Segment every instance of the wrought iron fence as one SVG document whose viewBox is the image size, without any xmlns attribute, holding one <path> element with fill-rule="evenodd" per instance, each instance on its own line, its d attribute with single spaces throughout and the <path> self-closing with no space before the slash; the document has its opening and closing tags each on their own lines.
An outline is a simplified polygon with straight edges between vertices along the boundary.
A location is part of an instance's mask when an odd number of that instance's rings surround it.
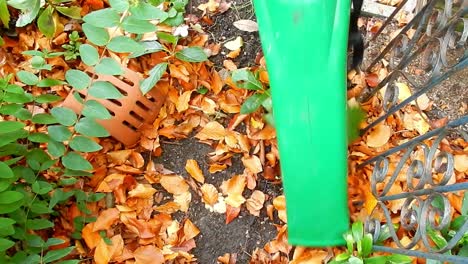
<svg viewBox="0 0 468 264">
<path fill-rule="evenodd" d="M 430 131 L 376 156 L 362 163 L 359 167 L 372 166 L 371 191 L 377 201 L 377 205 L 366 223 L 366 230 L 374 235 L 376 241 L 383 231 L 389 233 L 395 247 L 374 246 L 374 250 L 431 259 L 435 263 L 439 262 L 468 263 L 468 258 L 450 254 L 468 232 L 468 216 L 458 225 L 457 230 L 452 230 L 446 242 L 435 241 L 443 233 L 447 236 L 447 230 L 451 224 L 452 206 L 448 197 L 451 192 L 462 196 L 468 188 L 468 181 L 453 183 L 454 171 L 454 159 L 452 155 L 440 148 L 440 144 L 447 135 L 455 130 L 468 140 L 466 132 L 468 117 L 466 113 L 443 126 Z M 369 41 L 366 46 L 384 36 L 383 31 L 393 23 L 394 19 L 399 12 L 410 11 L 408 6 L 412 5 L 412 18 L 401 30 L 367 66 L 368 72 L 384 60 L 388 61 L 389 73 L 377 86 L 360 98 L 362 102 L 366 101 L 382 89 L 386 89 L 382 99 L 385 114 L 377 118 L 362 131 L 364 133 L 372 129 L 425 93 L 440 88 L 442 83 L 454 75 L 468 69 L 468 52 L 466 48 L 468 33 L 468 0 L 403 0 L 390 17 L 385 21 L 380 29 Z M 382 221 L 390 224 L 395 217 L 389 208 L 389 201 L 400 201 L 402 205 L 399 215 L 398 231 L 392 224 L 382 225 Z M 411 96 L 399 102 L 397 82 L 405 82 L 413 92 Z M 397 179 L 404 182 L 407 186 L 402 193 L 388 194 Z M 424 73 L 415 75 L 412 66 L 418 66 Z M 468 88 L 466 84 L 460 86 L 468 95 Z M 403 239 L 402 233 L 411 235 Z"/>
</svg>

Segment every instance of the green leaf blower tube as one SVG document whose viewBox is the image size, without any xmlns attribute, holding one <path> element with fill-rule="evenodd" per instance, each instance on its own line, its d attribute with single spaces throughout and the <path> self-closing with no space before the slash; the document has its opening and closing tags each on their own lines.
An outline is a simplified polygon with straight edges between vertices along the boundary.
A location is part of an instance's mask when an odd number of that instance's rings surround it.
<svg viewBox="0 0 468 264">
<path fill-rule="evenodd" d="M 260 36 L 269 74 L 272 93 L 273 111 L 277 133 L 284 189 L 285 193 L 288 225 L 288 239 L 290 244 L 304 246 L 331 246 L 344 244 L 343 233 L 349 228 L 349 218 L 347 196 L 346 87 L 346 63 L 350 0 L 253 0 L 260 31 Z"/>
</svg>

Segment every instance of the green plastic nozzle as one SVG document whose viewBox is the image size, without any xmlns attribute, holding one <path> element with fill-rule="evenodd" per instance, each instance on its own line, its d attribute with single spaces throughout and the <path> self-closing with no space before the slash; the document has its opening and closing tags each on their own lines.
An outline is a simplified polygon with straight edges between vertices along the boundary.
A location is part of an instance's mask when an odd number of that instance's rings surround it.
<svg viewBox="0 0 468 264">
<path fill-rule="evenodd" d="M 287 209 L 289 244 L 305 246 L 331 246 L 344 244 L 343 233 L 349 228 L 349 217 L 347 199 L 347 180 L 346 176 L 347 156 L 346 127 L 346 59 L 350 4 L 350 0 L 253 0 L 260 31 L 260 36 L 269 74 L 272 92 L 273 110 L 277 132 L 283 180 Z"/>
</svg>

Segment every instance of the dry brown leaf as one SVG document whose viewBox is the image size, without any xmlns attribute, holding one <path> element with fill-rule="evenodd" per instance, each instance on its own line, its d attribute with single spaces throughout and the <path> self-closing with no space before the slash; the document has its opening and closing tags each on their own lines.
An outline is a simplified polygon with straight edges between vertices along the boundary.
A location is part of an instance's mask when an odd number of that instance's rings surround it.
<svg viewBox="0 0 468 264">
<path fill-rule="evenodd" d="M 202 198 L 205 203 L 211 206 L 212 206 L 218 202 L 219 193 L 218 192 L 215 186 L 211 184 L 203 184 L 200 189 L 201 189 L 202 194 Z"/>
<path fill-rule="evenodd" d="M 369 87 L 376 87 L 379 83 L 380 81 L 378 75 L 374 73 L 369 73 L 371 74 L 366 75 L 365 79 Z"/>
<path fill-rule="evenodd" d="M 93 227 L 93 231 L 105 230 L 110 229 L 113 224 L 119 219 L 120 211 L 116 208 L 111 208 L 105 210 L 101 212 L 97 218 L 96 222 L 95 222 Z"/>
<path fill-rule="evenodd" d="M 180 206 L 179 209 L 179 210 L 183 212 L 187 212 L 188 211 L 192 196 L 190 192 L 186 192 L 176 195 L 174 195 L 174 202 L 178 204 Z"/>
<path fill-rule="evenodd" d="M 255 21 L 249 20 L 238 20 L 233 23 L 233 25 L 237 28 L 242 31 L 250 32 L 254 32 L 258 31 L 258 25 Z"/>
<path fill-rule="evenodd" d="M 189 103 L 191 95 L 193 91 L 186 91 L 180 96 L 179 97 L 176 106 L 177 111 L 180 113 L 187 110 L 189 107 Z"/>
<path fill-rule="evenodd" d="M 82 230 L 82 236 L 88 248 L 93 249 L 96 247 L 102 238 L 101 237 L 99 234 L 99 232 L 95 232 L 93 231 L 94 227 L 94 222 L 90 223 L 88 223 Z"/>
<path fill-rule="evenodd" d="M 392 131 L 391 127 L 384 124 L 379 124 L 368 134 L 366 144 L 370 147 L 371 147 L 375 148 L 380 147 L 386 144 L 390 138 Z"/>
<path fill-rule="evenodd" d="M 235 207 L 228 205 L 226 207 L 226 219 L 225 223 L 228 224 L 234 220 L 239 215 L 240 211 L 240 207 Z"/>
<path fill-rule="evenodd" d="M 197 181 L 201 183 L 205 183 L 203 182 L 205 181 L 203 173 L 200 168 L 196 160 L 190 159 L 188 160 L 187 160 L 185 168 L 186 170 L 190 175 L 193 178 Z"/>
<path fill-rule="evenodd" d="M 169 64 L 169 68 L 170 74 L 171 76 L 177 79 L 179 79 L 185 82 L 189 82 L 190 80 L 189 74 L 190 76 L 190 74 L 184 66 L 182 65 Z"/>
<path fill-rule="evenodd" d="M 103 239 L 104 238 L 101 238 L 98 244 L 94 253 L 94 260 L 96 263 L 97 264 L 108 264 L 111 258 L 111 252 L 109 252 L 109 248 L 108 246 Z"/>
<path fill-rule="evenodd" d="M 455 170 L 459 171 L 460 172 L 468 172 L 468 156 L 467 154 L 464 154 L 460 155 L 455 155 L 454 158 L 454 164 Z"/>
<path fill-rule="evenodd" d="M 228 196 L 225 200 L 226 204 L 227 204 L 234 207 L 239 207 L 246 201 L 244 197 L 242 196 L 242 192 L 244 191 L 246 184 L 246 177 L 243 175 L 236 175 L 227 181 L 223 182 L 221 189 L 224 191 L 222 192 Z"/>
<path fill-rule="evenodd" d="M 237 70 L 237 66 L 235 64 L 232 60 L 224 60 L 223 63 L 224 68 L 225 68 L 230 71 L 232 71 Z"/>
<path fill-rule="evenodd" d="M 225 253 L 224 255 L 217 258 L 217 261 L 222 264 L 236 264 L 237 260 L 237 253 L 229 254 L 230 253 Z"/>
<path fill-rule="evenodd" d="M 252 173 L 259 173 L 263 171 L 263 167 L 260 160 L 256 155 L 253 155 L 249 157 L 242 157 L 242 162 L 245 167 Z"/>
<path fill-rule="evenodd" d="M 216 164 L 211 164 L 209 168 L 209 172 L 213 174 L 214 173 L 222 171 L 226 169 L 227 168 L 227 164 L 222 164 L 214 163 Z"/>
<path fill-rule="evenodd" d="M 220 140 L 224 138 L 226 134 L 226 131 L 224 127 L 219 123 L 215 121 L 210 121 L 212 122 L 207 123 L 203 129 L 198 133 L 194 136 L 197 138 L 201 140 L 205 140 L 209 139 L 216 140 Z"/>
<path fill-rule="evenodd" d="M 188 241 L 189 240 L 196 237 L 200 232 L 200 231 L 190 219 L 186 219 L 184 223 L 183 229 L 184 233 L 184 241 Z"/>
<path fill-rule="evenodd" d="M 174 213 L 180 210 L 180 206 L 178 203 L 174 202 L 170 201 L 172 202 L 168 202 L 162 205 L 153 207 L 154 210 L 161 213 L 169 214 L 169 215 Z"/>
<path fill-rule="evenodd" d="M 176 175 L 165 175 L 161 177 L 160 183 L 166 191 L 167 191 L 172 194 L 181 194 L 186 192 L 189 190 L 189 186 L 186 182 L 185 179 L 180 176 Z"/>
<path fill-rule="evenodd" d="M 124 246 L 124 242 L 122 237 L 120 234 L 114 236 L 109 240 L 111 240 L 111 244 L 106 246 L 108 246 L 108 251 L 112 261 L 113 260 L 116 258 L 120 257 L 123 253 Z"/>
<path fill-rule="evenodd" d="M 197 8 L 202 11 L 205 12 L 207 11 L 214 12 L 217 10 L 220 5 L 218 1 L 214 0 L 209 0 L 208 2 L 204 4 L 200 4 Z"/>
<path fill-rule="evenodd" d="M 124 150 L 114 151 L 106 153 L 106 154 L 110 159 L 111 162 L 116 165 L 121 165 L 125 163 L 129 158 L 133 151 L 132 149 L 126 149 L 128 150 Z"/>
<path fill-rule="evenodd" d="M 286 204 L 285 197 L 286 196 L 282 195 L 277 197 L 273 200 L 273 205 L 278 212 L 278 216 L 283 222 L 287 223 L 286 208 Z"/>
<path fill-rule="evenodd" d="M 161 264 L 165 263 L 164 255 L 163 254 L 161 250 L 153 245 L 148 245 L 146 246 L 141 246 L 136 249 L 133 253 L 133 255 L 135 259 L 135 264 Z"/>
<path fill-rule="evenodd" d="M 152 198 L 155 193 L 156 193 L 156 189 L 155 189 L 149 184 L 141 184 L 139 183 L 134 189 L 128 192 L 129 196 L 130 197 L 147 199 L 150 198 Z"/>
<path fill-rule="evenodd" d="M 259 216 L 260 212 L 261 208 L 262 209 L 266 198 L 264 193 L 258 190 L 255 190 L 249 199 L 247 199 L 246 204 L 247 209 L 252 215 Z"/>
<path fill-rule="evenodd" d="M 426 122 L 427 118 L 427 117 L 424 113 L 420 113 L 415 111 L 413 111 L 409 113 L 405 113 L 403 117 L 403 125 L 406 129 L 411 130 L 415 130 L 421 135 L 422 135 L 429 131 L 430 127 L 430 125 Z M 420 115 L 422 114 L 423 116 Z"/>
<path fill-rule="evenodd" d="M 225 56 L 228 58 L 233 59 L 237 58 L 240 54 L 241 53 L 241 49 L 240 48 L 238 49 L 230 52 Z"/>
<path fill-rule="evenodd" d="M 296 249 L 293 256 L 293 260 L 288 264 L 321 264 L 325 260 L 328 255 L 328 252 L 324 250 L 308 248 L 300 247 L 296 247 Z"/>
<path fill-rule="evenodd" d="M 231 41 L 226 42 L 223 46 L 232 51 L 239 49 L 243 46 L 243 40 L 241 36 L 238 36 L 237 38 Z"/>
</svg>

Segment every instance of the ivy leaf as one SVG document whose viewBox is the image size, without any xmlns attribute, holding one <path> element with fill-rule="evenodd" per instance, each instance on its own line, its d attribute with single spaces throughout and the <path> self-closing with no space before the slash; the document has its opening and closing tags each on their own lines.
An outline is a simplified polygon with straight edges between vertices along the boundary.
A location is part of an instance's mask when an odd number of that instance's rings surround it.
<svg viewBox="0 0 468 264">
<path fill-rule="evenodd" d="M 45 219 L 28 219 L 26 222 L 26 228 L 28 229 L 35 230 L 39 230 L 44 229 L 51 228 L 55 225 L 50 221 Z"/>
<path fill-rule="evenodd" d="M 96 73 L 100 74 L 111 75 L 120 75 L 124 73 L 124 72 L 121 66 L 115 59 L 111 58 L 103 58 L 95 67 L 95 69 Z"/>
<path fill-rule="evenodd" d="M 129 5 L 128 1 L 116 0 L 109 0 L 109 5 L 110 3 L 111 8 L 120 13 L 124 13 L 125 11 L 129 9 Z"/>
<path fill-rule="evenodd" d="M 150 4 L 144 2 L 140 2 L 136 5 L 131 7 L 130 9 L 130 13 L 134 16 L 140 19 L 145 20 L 158 20 L 161 22 L 168 18 L 168 14 L 160 9 Z"/>
<path fill-rule="evenodd" d="M 149 32 L 153 32 L 156 31 L 156 26 L 151 23 L 150 22 L 145 20 L 141 20 L 135 16 L 132 15 L 125 18 L 122 23 L 122 28 L 126 31 L 131 33 L 142 34 Z"/>
<path fill-rule="evenodd" d="M 105 8 L 100 10 L 94 11 L 90 13 L 83 17 L 83 19 L 85 22 L 90 24 L 96 27 L 104 28 L 108 28 L 118 26 L 120 21 L 120 15 L 113 9 L 109 8 Z"/>
<path fill-rule="evenodd" d="M 16 244 L 12 241 L 4 238 L 0 238 L 0 252 L 4 252 L 8 249 L 15 245 Z"/>
<path fill-rule="evenodd" d="M 58 122 L 59 123 L 65 126 L 71 126 L 75 124 L 77 120 L 77 116 L 75 112 L 72 110 L 68 108 L 64 107 L 55 107 L 50 111 L 52 115 Z"/>
<path fill-rule="evenodd" d="M 249 114 L 255 112 L 262 104 L 265 100 L 269 98 L 269 96 L 265 93 L 255 93 L 246 100 L 245 101 L 242 105 L 240 111 L 241 114 Z"/>
<path fill-rule="evenodd" d="M 91 78 L 84 72 L 79 70 L 71 69 L 65 73 L 65 78 L 70 85 L 77 90 L 81 90 L 87 88 L 88 86 L 91 82 Z M 82 57 L 83 63 L 84 61 L 86 65 L 87 64 L 84 60 Z M 81 46 L 88 45 L 86 44 L 80 46 L 81 49 Z M 91 58 L 86 58 L 89 59 Z M 88 65 L 91 66 L 93 65 Z"/>
<path fill-rule="evenodd" d="M 263 90 L 263 86 L 261 82 L 256 78 L 252 72 L 246 69 L 244 69 L 234 70 L 231 77 L 233 82 L 235 82 L 238 87 L 249 90 Z"/>
<path fill-rule="evenodd" d="M 189 47 L 175 53 L 175 57 L 181 60 L 189 62 L 202 62 L 208 60 L 207 56 L 203 50 L 199 47 Z"/>
<path fill-rule="evenodd" d="M 102 104 L 97 101 L 93 100 L 89 100 L 84 103 L 84 107 L 82 111 L 82 114 L 87 117 L 95 118 L 100 119 L 108 119 L 112 118 L 112 116 L 109 112 Z"/>
<path fill-rule="evenodd" d="M 32 122 L 39 124 L 51 124 L 59 122 L 54 117 L 49 114 L 45 113 L 39 113 L 41 114 L 37 114 L 32 117 Z"/>
<path fill-rule="evenodd" d="M 89 66 L 93 66 L 97 64 L 99 60 L 99 56 L 98 52 L 96 48 L 88 44 L 81 44 L 79 48 L 80 56 L 82 60 L 85 64 Z M 82 72 L 85 74 L 87 73 Z M 73 70 L 76 71 L 78 70 Z"/>
<path fill-rule="evenodd" d="M 37 24 L 41 33 L 43 33 L 46 37 L 50 39 L 51 38 L 55 35 L 56 27 L 55 21 L 54 21 L 53 17 L 53 13 L 54 9 L 50 4 L 41 14 L 37 20 Z"/>
<path fill-rule="evenodd" d="M 72 247 L 68 247 L 60 249 L 52 250 L 48 251 L 44 257 L 42 261 L 45 263 L 49 263 L 60 259 L 68 255 L 73 251 L 74 247 L 73 245 Z"/>
<path fill-rule="evenodd" d="M 17 74 L 16 74 L 20 81 L 28 85 L 35 85 L 39 82 L 39 78 L 37 76 L 30 72 L 22 70 L 22 71 L 17 72 Z"/>
<path fill-rule="evenodd" d="M 86 171 L 94 169 L 93 168 L 93 166 L 85 159 L 79 154 L 75 152 L 70 152 L 61 158 L 63 166 L 66 168 L 74 170 L 82 170 Z"/>
<path fill-rule="evenodd" d="M 83 117 L 85 118 L 81 118 L 75 126 L 75 130 L 79 133 L 86 136 L 93 137 L 106 137 L 110 136 L 110 135 L 105 128 L 94 120 L 88 117 Z"/>
<path fill-rule="evenodd" d="M 40 103 L 49 103 L 56 102 L 62 100 L 62 97 L 56 95 L 50 94 L 44 94 L 37 96 L 34 100 L 35 102 Z"/>
<path fill-rule="evenodd" d="M 55 6 L 55 9 L 62 14 L 70 18 L 75 19 L 81 19 L 81 7 L 77 6 L 64 7 L 62 6 Z"/>
<path fill-rule="evenodd" d="M 51 155 L 54 157 L 60 157 L 64 155 L 66 150 L 66 149 L 63 143 L 51 140 L 51 141 L 48 142 L 47 149 L 50 155 Z"/>
<path fill-rule="evenodd" d="M 108 43 L 110 38 L 109 34 L 106 29 L 96 27 L 88 23 L 84 23 L 83 25 L 82 23 L 82 29 L 89 41 L 96 45 L 100 46 L 104 46 Z M 81 53 L 80 51 L 80 55 L 81 57 Z"/>
<path fill-rule="evenodd" d="M 3 162 L 0 161 L 0 178 L 5 179 L 9 179 L 14 177 L 13 171 L 11 169 L 8 165 Z"/>
<path fill-rule="evenodd" d="M 0 204 L 11 204 L 22 200 L 23 198 L 24 200 L 24 196 L 22 193 L 15 191 L 7 191 L 0 193 Z"/>
<path fill-rule="evenodd" d="M 105 81 L 96 81 L 95 83 L 94 81 L 88 91 L 90 95 L 96 98 L 103 99 L 118 99 L 123 97 L 123 96 L 120 92 L 114 85 L 109 82 Z"/>
<path fill-rule="evenodd" d="M 108 44 L 107 43 L 107 48 L 112 51 L 122 53 L 140 52 L 144 51 L 144 47 L 140 44 L 138 43 L 134 40 L 126 36 L 119 36 L 112 38 Z"/>
<path fill-rule="evenodd" d="M 0 134 L 2 134 L 16 131 L 23 128 L 25 125 L 24 123 L 16 121 L 1 121 L 0 124 Z"/>
<path fill-rule="evenodd" d="M 140 84 L 140 89 L 143 94 L 145 94 L 151 90 L 156 84 L 160 79 L 162 76 L 166 71 L 168 64 L 169 63 L 159 63 L 151 69 L 149 73 L 149 77 L 143 80 Z"/>
<path fill-rule="evenodd" d="M 37 83 L 38 88 L 39 87 L 51 87 L 53 86 L 66 84 L 63 81 L 50 78 L 46 78 L 41 80 Z"/>
<path fill-rule="evenodd" d="M 76 151 L 85 152 L 94 152 L 99 150 L 103 148 L 102 147 L 94 141 L 86 137 L 82 136 L 76 136 L 71 140 L 69 144 L 72 149 Z"/>
<path fill-rule="evenodd" d="M 55 125 L 51 126 L 48 126 L 48 133 L 50 137 L 54 140 L 59 142 L 63 142 L 70 139 L 70 138 L 72 134 L 68 128 L 62 125 Z"/>
</svg>

